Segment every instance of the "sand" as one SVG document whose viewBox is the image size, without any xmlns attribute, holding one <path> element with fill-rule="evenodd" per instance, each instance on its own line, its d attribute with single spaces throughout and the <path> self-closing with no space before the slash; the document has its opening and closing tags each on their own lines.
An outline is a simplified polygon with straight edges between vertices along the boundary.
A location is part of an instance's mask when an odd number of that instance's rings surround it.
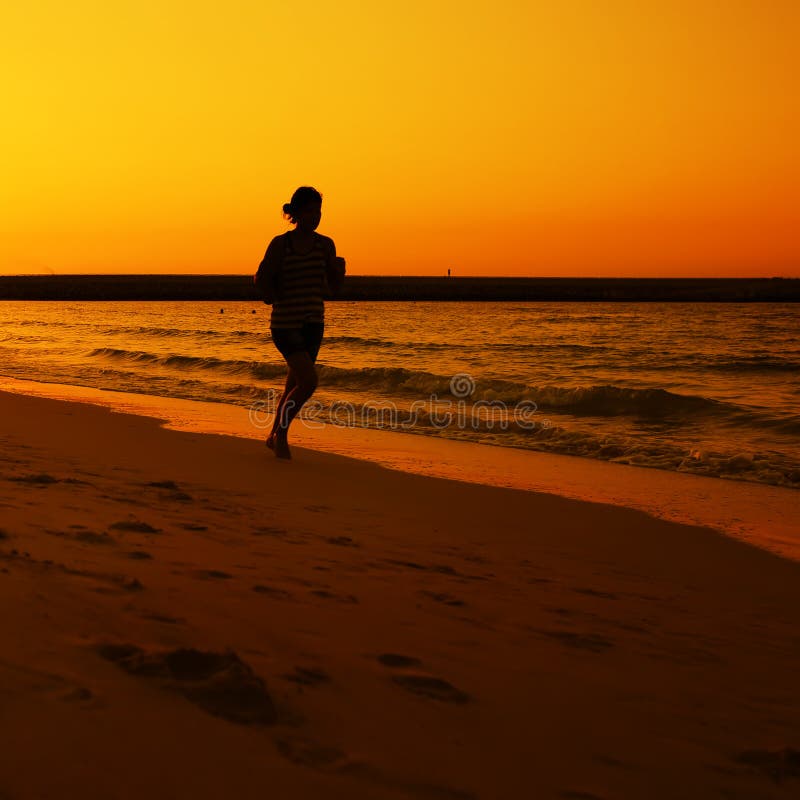
<svg viewBox="0 0 800 800">
<path fill-rule="evenodd" d="M 292 463 L 278 462 L 257 440 L 166 430 L 155 420 L 79 404 L 0 392 L 0 798 L 604 798 L 786 798 L 800 795 L 800 564 L 702 528 L 656 519 L 640 511 L 536 493 L 406 474 L 354 459 L 297 447 Z"/>
</svg>

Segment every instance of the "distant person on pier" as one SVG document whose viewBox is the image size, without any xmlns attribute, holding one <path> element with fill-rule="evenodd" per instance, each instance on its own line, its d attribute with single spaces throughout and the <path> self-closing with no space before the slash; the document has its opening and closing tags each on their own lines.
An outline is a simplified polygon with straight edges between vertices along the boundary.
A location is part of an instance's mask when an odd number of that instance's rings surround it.
<svg viewBox="0 0 800 800">
<path fill-rule="evenodd" d="M 284 216 L 296 227 L 272 239 L 255 276 L 256 285 L 267 303 L 272 305 L 270 326 L 273 342 L 287 363 L 288 373 L 283 393 L 277 406 L 272 430 L 266 442 L 278 458 L 291 459 L 288 437 L 289 426 L 318 386 L 315 363 L 324 334 L 324 293 L 326 281 L 332 294 L 338 293 L 345 276 L 345 260 L 337 255 L 333 239 L 315 232 L 321 220 L 322 196 L 315 188 L 303 186 L 297 189 L 289 202 L 283 205 Z"/>
</svg>

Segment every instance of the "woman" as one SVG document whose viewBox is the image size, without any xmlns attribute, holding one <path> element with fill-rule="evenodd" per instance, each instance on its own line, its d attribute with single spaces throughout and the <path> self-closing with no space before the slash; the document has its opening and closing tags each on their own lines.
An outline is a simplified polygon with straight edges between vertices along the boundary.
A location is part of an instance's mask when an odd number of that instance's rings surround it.
<svg viewBox="0 0 800 800">
<path fill-rule="evenodd" d="M 278 458 L 289 459 L 288 432 L 291 423 L 318 385 L 315 363 L 324 333 L 324 306 L 323 295 L 326 281 L 332 293 L 337 293 L 344 278 L 345 260 L 337 256 L 333 239 L 316 233 L 321 217 L 322 195 L 313 187 L 300 187 L 294 193 L 290 202 L 283 206 L 284 215 L 296 227 L 286 233 L 275 237 L 269 245 L 255 279 L 272 308 L 270 327 L 274 344 L 286 361 L 289 370 L 284 390 L 277 407 L 272 431 L 266 442 Z"/>
</svg>

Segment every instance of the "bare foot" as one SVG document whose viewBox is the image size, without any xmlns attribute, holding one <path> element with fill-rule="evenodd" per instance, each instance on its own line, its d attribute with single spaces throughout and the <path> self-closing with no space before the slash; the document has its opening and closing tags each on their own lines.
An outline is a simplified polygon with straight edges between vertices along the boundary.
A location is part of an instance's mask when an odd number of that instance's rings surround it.
<svg viewBox="0 0 800 800">
<path fill-rule="evenodd" d="M 274 442 L 276 434 L 274 432 L 269 435 L 269 436 L 266 441 L 266 445 L 269 449 L 273 449 L 274 451 Z"/>
<path fill-rule="evenodd" d="M 291 453 L 287 439 L 276 435 L 273 441 L 273 449 L 277 458 L 289 460 L 291 457 Z"/>
</svg>

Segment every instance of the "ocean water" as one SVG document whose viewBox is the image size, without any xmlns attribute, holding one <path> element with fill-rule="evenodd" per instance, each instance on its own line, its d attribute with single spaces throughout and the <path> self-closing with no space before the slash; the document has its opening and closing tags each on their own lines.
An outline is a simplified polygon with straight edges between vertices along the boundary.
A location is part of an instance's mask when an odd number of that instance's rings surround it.
<svg viewBox="0 0 800 800">
<path fill-rule="evenodd" d="M 402 435 L 413 434 L 471 440 L 492 447 L 512 447 L 572 455 L 716 477 L 800 488 L 800 306 L 787 304 L 595 303 L 467 303 L 335 302 L 326 308 L 326 337 L 318 360 L 320 384 L 302 424 L 378 427 Z M 247 302 L 0 302 L 0 376 L 246 406 L 255 427 L 267 426 L 287 369 L 269 338 L 268 307 Z"/>
</svg>

